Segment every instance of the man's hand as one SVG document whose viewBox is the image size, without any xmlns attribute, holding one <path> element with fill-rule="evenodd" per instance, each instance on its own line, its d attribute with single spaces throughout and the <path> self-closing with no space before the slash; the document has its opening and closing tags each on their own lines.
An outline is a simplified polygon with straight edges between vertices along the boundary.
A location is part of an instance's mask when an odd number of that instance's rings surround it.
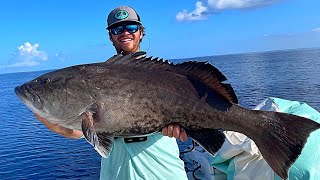
<svg viewBox="0 0 320 180">
<path fill-rule="evenodd" d="M 84 134 L 81 131 L 69 129 L 56 124 L 54 124 L 43 118 L 35 114 L 33 115 L 40 121 L 50 130 L 56 133 L 68 138 L 78 139 Z"/>
<path fill-rule="evenodd" d="M 185 130 L 179 125 L 177 124 L 169 124 L 162 128 L 162 134 L 166 136 L 173 137 L 174 137 L 181 140 L 183 142 L 187 141 L 188 137 Z"/>
</svg>

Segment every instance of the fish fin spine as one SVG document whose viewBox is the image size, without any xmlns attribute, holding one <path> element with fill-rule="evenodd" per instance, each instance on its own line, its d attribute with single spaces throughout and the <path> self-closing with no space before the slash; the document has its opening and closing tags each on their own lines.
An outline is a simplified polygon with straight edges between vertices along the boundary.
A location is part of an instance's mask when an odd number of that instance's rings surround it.
<svg viewBox="0 0 320 180">
<path fill-rule="evenodd" d="M 94 118 L 93 112 L 87 111 L 82 114 L 82 131 L 85 138 L 94 148 L 101 156 L 105 158 L 108 157 L 112 149 L 112 146 L 114 138 L 113 137 L 101 132 L 96 132 L 95 128 L 94 127 L 94 123 L 93 116 Z"/>
</svg>

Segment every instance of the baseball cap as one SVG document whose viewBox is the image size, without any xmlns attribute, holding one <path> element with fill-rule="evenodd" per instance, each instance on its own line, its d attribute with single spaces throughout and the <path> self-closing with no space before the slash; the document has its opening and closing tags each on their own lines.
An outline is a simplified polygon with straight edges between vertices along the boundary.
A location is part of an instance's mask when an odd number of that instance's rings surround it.
<svg viewBox="0 0 320 180">
<path fill-rule="evenodd" d="M 136 12 L 133 8 L 126 6 L 120 6 L 111 11 L 108 16 L 107 21 L 107 30 L 111 26 L 117 23 L 127 21 L 136 22 L 140 24 L 141 24 L 139 15 Z"/>
</svg>

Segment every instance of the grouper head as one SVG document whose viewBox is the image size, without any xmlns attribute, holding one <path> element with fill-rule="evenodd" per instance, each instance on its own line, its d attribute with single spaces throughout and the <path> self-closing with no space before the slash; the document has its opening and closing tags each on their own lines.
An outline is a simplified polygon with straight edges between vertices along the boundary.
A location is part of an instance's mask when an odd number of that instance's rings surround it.
<svg viewBox="0 0 320 180">
<path fill-rule="evenodd" d="M 70 67 L 48 73 L 36 78 L 22 85 L 15 88 L 15 92 L 20 100 L 34 113 L 48 120 L 53 123 L 59 124 L 65 127 L 76 129 L 80 129 L 80 124 L 75 122 L 75 121 L 86 107 L 86 103 L 90 102 L 90 93 L 88 93 L 88 88 L 85 82 L 81 73 L 79 73 L 79 67 Z"/>
</svg>

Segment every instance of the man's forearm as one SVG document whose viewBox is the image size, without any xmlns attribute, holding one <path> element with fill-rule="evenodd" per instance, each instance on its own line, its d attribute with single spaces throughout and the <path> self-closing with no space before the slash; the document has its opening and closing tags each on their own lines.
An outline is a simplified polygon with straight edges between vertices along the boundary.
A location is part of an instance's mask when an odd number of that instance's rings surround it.
<svg viewBox="0 0 320 180">
<path fill-rule="evenodd" d="M 58 134 L 68 138 L 78 139 L 82 137 L 83 135 L 83 133 L 81 131 L 77 130 L 69 129 L 56 124 L 54 124 L 43 118 L 35 114 L 35 117 L 40 121 L 50 130 Z"/>
</svg>

